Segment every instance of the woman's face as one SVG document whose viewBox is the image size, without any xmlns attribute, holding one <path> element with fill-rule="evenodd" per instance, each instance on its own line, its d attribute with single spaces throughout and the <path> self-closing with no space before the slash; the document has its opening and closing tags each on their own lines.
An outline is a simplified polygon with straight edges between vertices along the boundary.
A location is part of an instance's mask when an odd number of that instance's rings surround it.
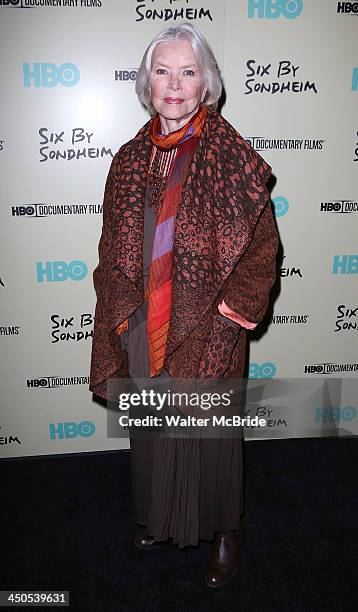
<svg viewBox="0 0 358 612">
<path fill-rule="evenodd" d="M 189 42 L 183 39 L 171 42 L 163 42 L 158 44 L 153 52 L 151 72 L 149 81 L 151 89 L 151 103 L 160 116 L 162 126 L 166 133 L 177 129 L 188 121 L 196 112 L 200 103 L 204 98 L 206 91 L 203 87 L 203 79 L 196 62 L 193 50 Z"/>
</svg>

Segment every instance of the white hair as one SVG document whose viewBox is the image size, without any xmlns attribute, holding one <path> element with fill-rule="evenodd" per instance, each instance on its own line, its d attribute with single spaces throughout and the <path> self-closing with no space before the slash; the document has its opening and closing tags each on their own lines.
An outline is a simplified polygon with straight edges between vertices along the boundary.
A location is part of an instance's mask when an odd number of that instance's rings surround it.
<svg viewBox="0 0 358 612">
<path fill-rule="evenodd" d="M 149 82 L 153 52 L 158 44 L 164 42 L 172 42 L 178 40 L 186 40 L 190 43 L 194 53 L 195 58 L 203 77 L 204 87 L 206 91 L 205 97 L 203 103 L 210 110 L 216 110 L 222 90 L 222 82 L 215 58 L 211 49 L 204 37 L 197 28 L 188 23 L 184 23 L 177 26 L 166 29 L 156 36 L 152 41 L 145 52 L 137 75 L 136 84 L 136 92 L 140 101 L 146 108 L 151 115 L 157 113 L 151 103 L 151 90 Z"/>
</svg>

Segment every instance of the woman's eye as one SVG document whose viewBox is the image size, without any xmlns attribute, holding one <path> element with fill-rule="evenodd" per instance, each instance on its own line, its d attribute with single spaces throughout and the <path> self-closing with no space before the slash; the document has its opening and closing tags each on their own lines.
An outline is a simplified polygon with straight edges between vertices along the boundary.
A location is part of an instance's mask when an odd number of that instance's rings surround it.
<svg viewBox="0 0 358 612">
<path fill-rule="evenodd" d="M 194 71 L 190 69 L 188 69 L 184 71 L 184 74 L 190 76 L 194 76 Z"/>
<path fill-rule="evenodd" d="M 166 70 L 162 68 L 158 68 L 156 71 L 156 74 L 165 74 L 166 72 Z"/>
</svg>

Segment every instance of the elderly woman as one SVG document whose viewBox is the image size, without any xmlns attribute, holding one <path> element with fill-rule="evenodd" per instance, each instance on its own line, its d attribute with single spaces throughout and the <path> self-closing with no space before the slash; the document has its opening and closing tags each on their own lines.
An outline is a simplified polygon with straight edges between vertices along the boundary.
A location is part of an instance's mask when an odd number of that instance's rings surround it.
<svg viewBox="0 0 358 612">
<path fill-rule="evenodd" d="M 204 379 L 241 378 L 244 370 L 246 334 L 262 320 L 268 305 L 269 293 L 275 279 L 275 263 L 278 240 L 266 185 L 272 169 L 216 110 L 223 86 L 212 51 L 199 31 L 187 23 L 159 33 L 146 50 L 137 76 L 136 93 L 152 117 L 132 140 L 122 146 L 113 158 L 105 188 L 102 232 L 99 245 L 99 263 L 93 274 L 97 299 L 92 350 L 90 390 L 104 399 L 108 399 L 107 382 L 112 378 L 168 377 L 179 379 Z M 242 529 L 243 496 L 242 439 L 237 437 L 188 439 L 152 436 L 131 439 L 131 461 L 135 522 L 144 527 L 134 542 L 139 549 L 152 550 L 171 538 L 180 548 L 198 543 L 199 539 L 214 540 L 206 575 L 206 584 L 216 588 L 229 580 L 237 568 Z"/>
</svg>

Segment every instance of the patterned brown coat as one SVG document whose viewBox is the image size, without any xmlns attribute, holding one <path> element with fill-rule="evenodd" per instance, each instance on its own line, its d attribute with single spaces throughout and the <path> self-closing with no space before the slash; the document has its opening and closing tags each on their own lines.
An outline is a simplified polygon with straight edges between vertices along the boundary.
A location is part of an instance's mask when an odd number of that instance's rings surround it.
<svg viewBox="0 0 358 612">
<path fill-rule="evenodd" d="M 266 183 L 272 170 L 261 157 L 218 112 L 210 112 L 207 117 L 186 178 L 176 219 L 173 254 L 174 265 L 171 315 L 164 368 L 175 378 L 241 378 L 244 368 L 246 331 L 237 324 L 226 323 L 218 313 L 217 306 L 223 300 L 234 311 L 249 321 L 259 324 L 267 309 L 270 290 L 275 280 L 278 236 L 270 205 Z M 107 400 L 106 381 L 112 377 L 129 377 L 127 353 L 121 349 L 119 336 L 115 332 L 116 327 L 134 312 L 144 300 L 142 261 L 144 214 L 144 199 L 151 146 L 148 121 L 133 139 L 123 145 L 113 158 L 105 186 L 102 233 L 99 244 L 99 263 L 92 276 L 97 297 L 94 325 L 89 389 L 97 395 Z"/>
</svg>

